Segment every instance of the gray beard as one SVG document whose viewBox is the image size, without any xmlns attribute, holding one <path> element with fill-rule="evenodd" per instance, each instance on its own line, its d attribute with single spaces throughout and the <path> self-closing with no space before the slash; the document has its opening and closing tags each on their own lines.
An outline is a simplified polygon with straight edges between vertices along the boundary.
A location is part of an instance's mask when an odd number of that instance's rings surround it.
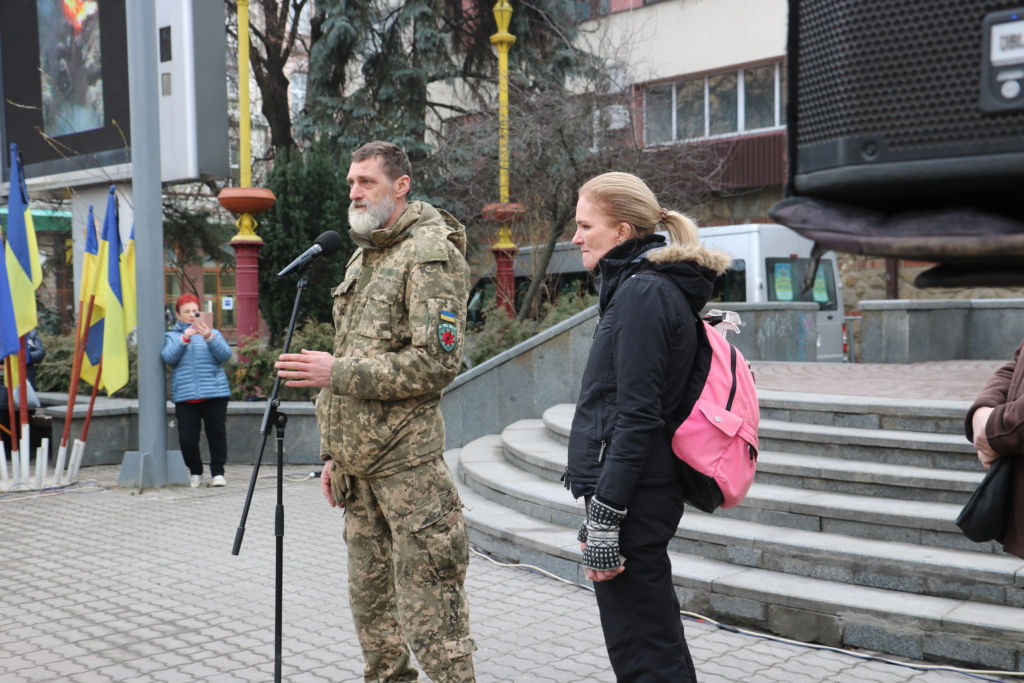
<svg viewBox="0 0 1024 683">
<path fill-rule="evenodd" d="M 350 228 L 350 234 L 354 241 L 365 248 L 377 248 L 370 238 L 371 233 L 384 227 L 397 206 L 397 202 L 390 192 L 377 204 L 368 203 L 365 208 L 357 209 L 351 203 L 348 210 L 348 216 Z"/>
</svg>

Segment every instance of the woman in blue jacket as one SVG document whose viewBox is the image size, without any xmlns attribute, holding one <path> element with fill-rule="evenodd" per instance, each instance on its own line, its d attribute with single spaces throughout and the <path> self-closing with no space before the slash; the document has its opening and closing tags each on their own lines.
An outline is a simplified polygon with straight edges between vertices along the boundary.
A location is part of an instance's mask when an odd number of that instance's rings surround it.
<svg viewBox="0 0 1024 683">
<path fill-rule="evenodd" d="M 190 485 L 195 488 L 201 485 L 203 466 L 200 453 L 200 423 L 204 423 L 210 452 L 210 470 L 213 486 L 225 486 L 224 467 L 227 457 L 226 420 L 227 407 L 231 392 L 223 364 L 231 358 L 231 349 L 220 333 L 204 324 L 199 318 L 199 301 L 194 295 L 184 294 L 176 301 L 176 315 L 179 322 L 166 334 L 162 355 L 164 362 L 172 367 L 172 400 L 175 404 L 180 446 L 186 464 L 191 472 Z"/>
</svg>

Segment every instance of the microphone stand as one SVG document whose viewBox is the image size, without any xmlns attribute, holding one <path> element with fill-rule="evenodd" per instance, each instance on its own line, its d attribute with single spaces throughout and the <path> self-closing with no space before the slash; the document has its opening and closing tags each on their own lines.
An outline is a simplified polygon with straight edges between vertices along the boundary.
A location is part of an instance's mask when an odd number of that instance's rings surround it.
<svg viewBox="0 0 1024 683">
<path fill-rule="evenodd" d="M 275 511 L 276 560 L 275 604 L 275 658 L 274 679 L 275 683 L 281 683 L 282 631 L 283 551 L 284 529 L 283 484 L 284 434 L 288 416 L 279 411 L 280 403 L 278 397 L 282 378 L 278 375 L 273 386 L 272 394 L 268 399 L 260 431 L 262 436 L 249 485 L 240 523 L 237 529 L 232 552 L 235 557 L 239 554 L 248 515 L 266 443 L 271 431 L 271 425 L 276 425 L 277 451 L 277 503 Z M 284 345 L 283 353 L 288 353 L 296 322 L 302 295 L 308 284 L 308 265 L 300 271 L 295 301 Z"/>
</svg>

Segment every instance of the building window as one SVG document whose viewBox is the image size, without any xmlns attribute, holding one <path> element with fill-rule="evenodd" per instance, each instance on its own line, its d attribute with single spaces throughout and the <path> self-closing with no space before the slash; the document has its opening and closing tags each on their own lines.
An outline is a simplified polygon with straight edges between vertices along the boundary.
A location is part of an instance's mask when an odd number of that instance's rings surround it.
<svg viewBox="0 0 1024 683">
<path fill-rule="evenodd" d="M 225 338 L 231 341 L 236 327 L 235 307 L 236 299 L 236 282 L 234 270 L 208 265 L 203 268 L 202 277 L 202 291 L 200 311 L 211 314 L 213 326 L 224 334 Z M 183 293 L 181 285 L 181 273 L 176 269 L 168 267 L 165 270 L 165 302 L 173 315 L 178 297 Z M 174 319 L 172 314 L 168 324 Z"/>
<path fill-rule="evenodd" d="M 645 143 L 649 145 L 664 144 L 679 141 L 732 135 L 776 129 L 785 126 L 785 71 L 783 63 L 778 63 L 684 80 L 669 84 L 656 84 L 645 89 L 644 105 Z"/>
</svg>

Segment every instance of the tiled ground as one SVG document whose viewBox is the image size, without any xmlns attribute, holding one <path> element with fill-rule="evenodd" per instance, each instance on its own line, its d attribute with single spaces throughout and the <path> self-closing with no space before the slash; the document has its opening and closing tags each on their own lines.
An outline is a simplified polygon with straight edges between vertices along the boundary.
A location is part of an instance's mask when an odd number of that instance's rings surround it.
<svg viewBox="0 0 1024 683">
<path fill-rule="evenodd" d="M 887 398 L 930 399 L 973 401 L 996 370 L 1004 365 L 1006 361 L 954 360 L 904 364 L 865 364 L 777 362 L 757 361 L 751 363 L 759 389 L 767 389 L 781 391 L 854 395 Z"/>
<path fill-rule="evenodd" d="M 81 683 L 120 681 L 136 683 L 208 681 L 214 683 L 273 680 L 274 469 L 266 466 L 257 487 L 240 556 L 230 554 L 251 467 L 228 465 L 228 488 L 174 488 L 137 494 L 100 487 L 45 497 L 0 496 L 0 683 L 55 681 Z M 475 659 L 479 681 L 613 682 L 591 593 L 543 576 L 473 558 L 468 579 L 474 634 L 480 647 Z M 284 679 L 293 683 L 361 681 L 362 664 L 346 601 L 345 549 L 339 538 L 344 517 L 321 499 L 318 480 L 300 478 L 309 471 L 290 466 L 285 487 Z M 687 622 L 686 629 L 701 683 L 749 682 L 814 683 L 821 681 L 936 683 L 971 679 L 949 672 L 924 672 L 730 633 L 705 624 Z M 83 477 L 109 487 L 116 479 L 117 467 L 83 469 Z"/>
</svg>

